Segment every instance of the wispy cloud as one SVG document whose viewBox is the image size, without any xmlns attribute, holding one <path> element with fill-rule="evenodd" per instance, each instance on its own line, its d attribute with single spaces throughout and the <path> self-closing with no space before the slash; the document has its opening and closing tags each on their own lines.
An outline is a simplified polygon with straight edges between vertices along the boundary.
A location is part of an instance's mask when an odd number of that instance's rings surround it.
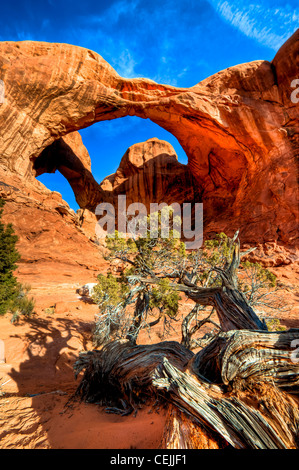
<svg viewBox="0 0 299 470">
<path fill-rule="evenodd" d="M 126 48 L 123 48 L 118 58 L 113 57 L 110 63 L 121 76 L 127 78 L 133 78 L 139 75 L 137 73 L 135 70 L 135 66 L 139 63 L 138 62 L 133 56 L 132 52 Z"/>
<path fill-rule="evenodd" d="M 37 3 L 36 0 L 29 0 L 20 3 L 16 12 L 11 2 L 5 2 L 2 8 L 0 22 L 0 40 L 30 40 L 69 43 L 91 49 L 98 53 L 124 78 L 145 77 L 161 83 L 180 86 L 192 86 L 200 80 L 211 74 L 215 70 L 210 65 L 210 60 L 203 64 L 201 60 L 205 53 L 211 46 L 205 30 L 212 31 L 213 20 L 218 17 L 206 0 L 190 0 L 186 9 L 186 1 L 158 0 L 111 0 L 107 3 L 96 0 L 87 0 L 80 2 L 73 0 L 49 0 Z"/>
<path fill-rule="evenodd" d="M 221 1 L 217 0 L 210 0 L 210 2 L 219 14 L 228 22 L 238 29 L 248 37 L 255 39 L 260 43 L 272 49 L 277 50 L 298 27 L 299 21 L 299 10 L 293 7 L 288 4 L 270 5 L 266 2 L 252 3 L 248 4 L 245 0 L 238 1 L 232 0 Z"/>
</svg>

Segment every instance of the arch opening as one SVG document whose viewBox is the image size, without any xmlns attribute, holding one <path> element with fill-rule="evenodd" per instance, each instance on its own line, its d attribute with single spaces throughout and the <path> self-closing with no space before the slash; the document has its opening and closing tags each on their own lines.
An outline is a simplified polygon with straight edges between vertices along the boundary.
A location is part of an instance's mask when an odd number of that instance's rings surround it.
<svg viewBox="0 0 299 470">
<path fill-rule="evenodd" d="M 121 119 L 96 123 L 89 127 L 67 135 L 56 140 L 42 151 L 33 164 L 33 168 L 36 178 L 52 190 L 59 191 L 64 199 L 75 211 L 80 208 L 94 210 L 97 203 L 112 199 L 111 190 L 107 192 L 107 178 L 118 172 L 118 181 L 125 156 L 131 148 L 153 140 L 153 137 L 165 142 L 165 150 L 160 152 L 154 151 L 152 162 L 146 161 L 142 168 L 138 168 L 139 180 L 136 175 L 127 175 L 127 179 L 132 176 L 130 182 L 124 181 L 113 191 L 118 194 L 122 192 L 130 193 L 129 200 L 142 196 L 140 189 L 134 194 L 134 185 L 139 185 L 143 182 L 148 195 L 143 194 L 143 199 L 153 198 L 152 202 L 161 202 L 161 194 L 155 194 L 157 180 L 164 176 L 165 195 L 171 185 L 173 191 L 176 184 L 179 190 L 173 196 L 177 196 L 181 193 L 184 180 L 189 188 L 193 186 L 192 178 L 187 166 L 188 160 L 185 152 L 175 137 L 163 128 L 149 120 L 145 120 L 137 117 L 128 116 Z M 171 157 L 168 153 L 169 142 L 174 148 Z M 147 160 L 149 157 L 150 148 L 142 151 L 147 153 Z M 101 187 L 106 179 L 104 192 Z M 180 203 L 184 202 L 180 194 Z M 151 173 L 150 178 L 145 175 Z M 161 163 L 164 157 L 165 164 Z M 145 202 L 141 200 L 137 202 Z"/>
</svg>

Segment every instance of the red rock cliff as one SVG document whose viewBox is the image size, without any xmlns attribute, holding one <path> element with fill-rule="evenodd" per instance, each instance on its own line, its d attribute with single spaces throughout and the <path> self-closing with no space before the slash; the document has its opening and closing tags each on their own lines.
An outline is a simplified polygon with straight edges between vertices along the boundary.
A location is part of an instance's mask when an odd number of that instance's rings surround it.
<svg viewBox="0 0 299 470">
<path fill-rule="evenodd" d="M 0 157 L 2 167 L 30 180 L 42 168 L 40 156 L 52 144 L 68 134 L 99 121 L 131 115 L 149 118 L 175 135 L 187 153 L 190 171 L 202 195 L 207 232 L 223 230 L 229 233 L 240 227 L 241 240 L 256 243 L 270 241 L 294 244 L 298 232 L 297 219 L 297 207 L 298 105 L 290 100 L 292 79 L 298 78 L 298 30 L 280 49 L 272 62 L 257 61 L 228 68 L 187 89 L 161 85 L 147 79 L 123 79 L 97 54 L 89 50 L 69 45 L 32 42 L 0 42 L 0 77 L 5 83 L 5 102 L 0 105 Z M 93 206 L 94 184 L 88 163 L 83 159 L 76 169 L 74 188 L 81 185 L 84 189 L 81 207 Z M 72 179 L 72 166 L 68 157 L 62 166 L 67 177 Z"/>
<path fill-rule="evenodd" d="M 199 194 L 196 193 L 197 186 L 191 173 L 188 167 L 178 162 L 177 156 L 173 148 L 168 142 L 154 138 L 141 143 L 135 144 L 128 149 L 122 158 L 119 166 L 116 172 L 104 179 L 100 186 L 104 194 L 100 194 L 99 202 L 106 201 L 117 205 L 117 196 L 120 194 L 126 194 L 127 205 L 136 202 L 140 202 L 144 203 L 149 211 L 151 202 L 155 202 L 159 203 L 164 202 L 169 204 L 174 203 L 193 202 L 199 198 Z"/>
</svg>

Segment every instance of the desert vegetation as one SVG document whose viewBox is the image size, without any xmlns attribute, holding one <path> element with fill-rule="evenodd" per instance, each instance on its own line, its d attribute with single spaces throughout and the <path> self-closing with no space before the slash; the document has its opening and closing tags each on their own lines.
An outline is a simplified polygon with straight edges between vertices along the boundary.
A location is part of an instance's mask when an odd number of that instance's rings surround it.
<svg viewBox="0 0 299 470">
<path fill-rule="evenodd" d="M 8 312 L 12 314 L 12 322 L 18 321 L 20 315 L 28 317 L 33 313 L 34 307 L 34 300 L 27 295 L 30 290 L 30 286 L 21 284 L 17 279 L 14 273 L 17 267 L 17 263 L 20 258 L 20 255 L 16 247 L 16 245 L 18 238 L 13 229 L 12 224 L 3 224 L 1 220 L 5 201 L 0 198 L 0 315 L 4 315 Z"/>
<path fill-rule="evenodd" d="M 106 406 L 107 410 L 125 415 L 137 410 L 143 403 L 162 404 L 168 407 L 168 420 L 162 444 L 165 448 L 198 448 L 200 440 L 204 447 L 224 447 L 228 445 L 238 448 L 294 448 L 298 446 L 298 405 L 297 401 L 299 364 L 291 344 L 298 337 L 298 329 L 283 330 L 275 319 L 260 318 L 253 307 L 282 309 L 277 292 L 275 275 L 260 265 L 241 260 L 248 252 L 241 253 L 238 232 L 231 238 L 222 233 L 204 243 L 203 248 L 189 252 L 172 230 L 166 239 L 160 235 L 152 240 L 148 229 L 146 236 L 124 239 L 117 232 L 114 238 L 107 239 L 108 259 L 113 263 L 118 262 L 118 274 L 99 275 L 98 284 L 94 290 L 94 300 L 99 304 L 99 313 L 94 332 L 95 350 L 80 354 L 75 364 L 76 374 L 85 371 L 76 393 L 84 400 Z M 156 344 L 138 345 L 138 336 L 142 328 L 149 330 L 156 324 L 161 324 L 165 340 L 170 333 L 174 322 L 179 322 L 180 295 L 185 295 L 194 302 L 193 308 L 180 320 L 181 342 L 163 340 Z M 210 325 L 209 333 L 200 338 L 199 331 L 203 325 Z M 218 322 L 211 318 L 216 311 Z"/>
</svg>

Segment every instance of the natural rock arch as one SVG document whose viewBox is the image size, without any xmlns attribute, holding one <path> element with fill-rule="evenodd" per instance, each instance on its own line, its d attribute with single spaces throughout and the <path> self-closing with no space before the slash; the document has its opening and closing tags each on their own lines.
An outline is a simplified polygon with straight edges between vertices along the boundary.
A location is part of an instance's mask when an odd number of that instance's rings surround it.
<svg viewBox="0 0 299 470">
<path fill-rule="evenodd" d="M 78 132 L 73 132 L 56 140 L 44 149 L 38 157 L 33 161 L 33 171 L 36 177 L 46 173 L 53 173 L 57 170 L 67 179 L 72 188 L 78 204 L 80 208 L 93 210 L 101 199 L 104 199 L 104 193 L 99 184 L 94 178 L 91 171 L 91 162 L 87 150 L 83 144 L 81 136 Z"/>
<path fill-rule="evenodd" d="M 97 54 L 89 50 L 65 44 L 52 44 L 27 41 L 17 43 L 3 42 L 0 46 L 0 75 L 5 84 L 6 94 L 4 103 L 0 107 L 1 165 L 28 178 L 34 177 L 33 163 L 44 149 L 61 137 L 97 122 L 132 115 L 150 119 L 173 134 L 185 150 L 189 160 L 189 167 L 197 183 L 203 190 L 204 209 L 209 229 L 232 230 L 239 228 L 243 240 L 258 242 L 276 240 L 292 243 L 296 236 L 296 194 L 297 188 L 295 155 L 297 146 L 296 133 L 296 106 L 289 98 L 289 86 L 297 71 L 296 57 L 298 30 L 278 52 L 272 62 L 257 61 L 232 67 L 220 72 L 190 88 L 176 88 L 144 79 L 125 79 L 119 76 L 109 64 Z"/>
</svg>

